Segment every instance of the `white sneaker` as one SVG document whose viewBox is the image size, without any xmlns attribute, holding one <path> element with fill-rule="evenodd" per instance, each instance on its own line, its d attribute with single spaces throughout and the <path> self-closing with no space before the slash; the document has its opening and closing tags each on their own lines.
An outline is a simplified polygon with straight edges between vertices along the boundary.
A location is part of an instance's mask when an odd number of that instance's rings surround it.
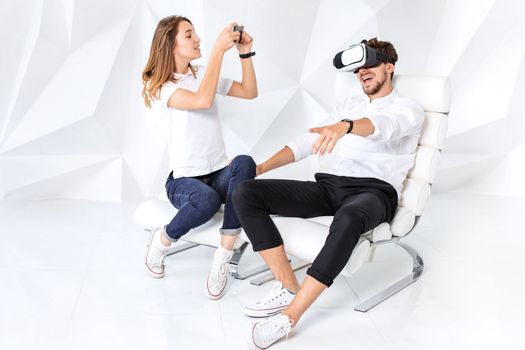
<svg viewBox="0 0 525 350">
<path fill-rule="evenodd" d="M 290 305 L 296 294 L 291 293 L 288 289 L 282 287 L 282 282 L 276 281 L 273 288 L 270 290 L 269 294 L 260 301 L 254 304 L 245 306 L 244 308 L 244 312 L 247 316 L 254 317 L 266 317 L 278 314 L 283 310 Z"/>
<path fill-rule="evenodd" d="M 291 330 L 291 327 L 293 323 L 286 315 L 276 315 L 256 323 L 252 326 L 251 333 L 251 338 L 250 345 L 252 348 L 265 349 L 267 348 L 277 341 L 287 336 Z"/>
<path fill-rule="evenodd" d="M 162 245 L 161 240 L 162 228 L 157 228 L 152 231 L 147 247 L 147 250 L 145 259 L 145 263 L 148 270 L 152 276 L 156 278 L 160 278 L 164 277 L 164 261 L 167 252 L 169 248 Z"/>
<path fill-rule="evenodd" d="M 218 251 L 221 249 L 217 249 L 213 254 L 213 258 L 211 270 L 206 281 L 205 290 L 207 297 L 213 300 L 216 300 L 222 297 L 230 280 L 230 265 L 229 263 L 233 254 L 233 250 L 226 255 L 227 250 Z"/>
</svg>

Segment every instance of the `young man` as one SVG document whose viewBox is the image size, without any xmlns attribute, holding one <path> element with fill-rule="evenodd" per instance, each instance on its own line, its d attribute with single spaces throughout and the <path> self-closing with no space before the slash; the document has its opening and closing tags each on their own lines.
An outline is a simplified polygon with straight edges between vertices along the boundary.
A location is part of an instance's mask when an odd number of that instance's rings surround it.
<svg viewBox="0 0 525 350">
<path fill-rule="evenodd" d="M 424 118 L 424 111 L 414 101 L 396 94 L 392 82 L 397 55 L 393 44 L 373 38 L 362 42 L 376 54 L 377 60 L 370 65 L 366 63 L 354 71 L 362 87 L 364 94 L 352 96 L 337 106 L 326 120 L 306 134 L 290 143 L 263 163 L 257 166 L 257 175 L 302 159 L 310 155 L 332 152 L 337 141 L 335 160 L 326 173 L 315 173 L 315 181 L 273 180 L 250 180 L 240 184 L 234 192 L 234 206 L 243 227 L 252 244 L 254 251 L 259 251 L 278 281 L 267 297 L 257 303 L 245 307 L 244 313 L 253 317 L 270 317 L 253 325 L 250 336 L 252 345 L 264 349 L 286 336 L 308 308 L 325 289 L 330 286 L 348 261 L 360 235 L 384 222 L 389 222 L 395 214 L 403 182 L 413 162 Z M 302 285 L 298 283 L 285 254 L 282 238 L 269 214 L 294 217 L 334 216 L 325 244 L 309 269 Z"/>
</svg>

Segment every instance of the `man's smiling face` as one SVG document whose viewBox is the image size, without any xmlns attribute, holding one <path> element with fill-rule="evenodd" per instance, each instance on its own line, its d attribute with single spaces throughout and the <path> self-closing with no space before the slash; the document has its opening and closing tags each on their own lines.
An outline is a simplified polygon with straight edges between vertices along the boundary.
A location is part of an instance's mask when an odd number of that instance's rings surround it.
<svg viewBox="0 0 525 350">
<path fill-rule="evenodd" d="M 389 79 L 390 72 L 389 65 L 394 66 L 387 63 L 382 63 L 375 67 L 364 68 L 360 68 L 356 73 L 358 79 L 361 84 L 364 93 L 369 96 L 372 96 L 378 93 L 387 81 Z"/>
</svg>

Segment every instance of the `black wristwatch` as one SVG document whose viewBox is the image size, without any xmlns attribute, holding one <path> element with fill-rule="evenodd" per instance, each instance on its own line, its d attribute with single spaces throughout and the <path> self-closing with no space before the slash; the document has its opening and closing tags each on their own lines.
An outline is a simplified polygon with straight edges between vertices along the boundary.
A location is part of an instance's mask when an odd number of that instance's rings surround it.
<svg viewBox="0 0 525 350">
<path fill-rule="evenodd" d="M 239 57 L 242 59 L 246 59 L 251 57 L 255 55 L 255 52 L 248 52 L 250 53 L 243 54 L 239 54 Z"/>
<path fill-rule="evenodd" d="M 347 132 L 348 133 L 346 134 L 351 133 L 351 132 L 353 128 L 353 122 L 354 124 L 353 120 L 349 119 L 342 119 L 341 122 L 348 122 L 349 124 L 349 128 Z"/>
</svg>

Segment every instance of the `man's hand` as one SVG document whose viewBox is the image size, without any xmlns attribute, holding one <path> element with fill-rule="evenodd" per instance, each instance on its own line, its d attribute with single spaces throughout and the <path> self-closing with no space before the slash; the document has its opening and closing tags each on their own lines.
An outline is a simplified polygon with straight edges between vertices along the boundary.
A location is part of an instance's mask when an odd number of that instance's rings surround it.
<svg viewBox="0 0 525 350">
<path fill-rule="evenodd" d="M 256 177 L 261 175 L 272 170 L 293 162 L 295 161 L 293 151 L 289 147 L 285 146 L 279 151 L 267 160 L 262 163 L 256 165 Z"/>
<path fill-rule="evenodd" d="M 257 177 L 263 173 L 262 164 L 258 164 L 257 166 L 256 164 L 256 173 L 255 177 Z"/>
<path fill-rule="evenodd" d="M 349 124 L 346 122 L 339 122 L 334 124 L 320 127 L 310 128 L 308 132 L 318 133 L 320 136 L 314 144 L 312 148 L 314 154 L 318 153 L 322 156 L 325 152 L 331 153 L 336 144 L 337 140 L 346 134 L 349 128 Z"/>
</svg>

